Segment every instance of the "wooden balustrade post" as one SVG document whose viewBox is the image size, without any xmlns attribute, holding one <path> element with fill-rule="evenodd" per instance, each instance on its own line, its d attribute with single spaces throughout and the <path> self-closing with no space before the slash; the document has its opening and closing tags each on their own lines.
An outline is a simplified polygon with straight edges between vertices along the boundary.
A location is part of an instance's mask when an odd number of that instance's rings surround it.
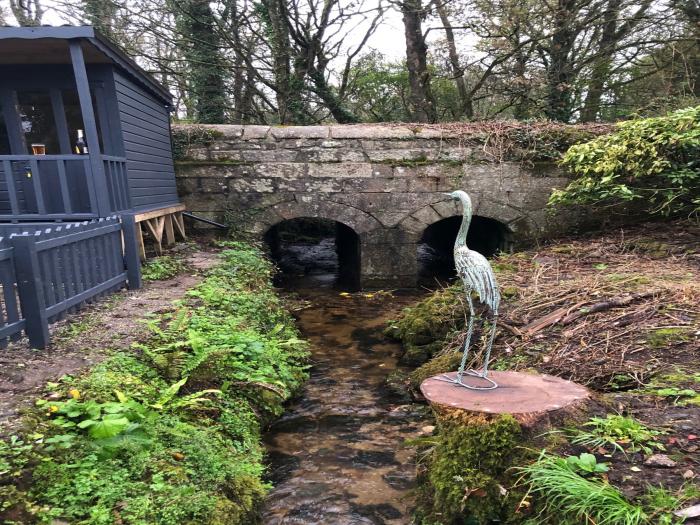
<svg viewBox="0 0 700 525">
<path fill-rule="evenodd" d="M 92 103 L 88 78 L 81 46 L 81 40 L 70 40 L 69 45 L 71 58 L 83 121 L 85 128 L 85 137 L 89 150 L 90 164 L 94 186 L 98 217 L 107 217 L 112 211 L 110 201 L 110 195 L 99 143 L 98 131 Z"/>
<path fill-rule="evenodd" d="M 128 289 L 136 289 L 141 288 L 142 284 L 140 257 L 140 252 L 137 229 L 140 229 L 140 225 L 136 223 L 134 214 L 122 214 L 121 218 L 122 224 L 122 230 L 124 245 L 124 256 L 127 272 Z"/>
<path fill-rule="evenodd" d="M 14 266 L 22 314 L 25 319 L 25 330 L 32 347 L 42 349 L 49 345 L 50 340 L 45 299 L 43 292 L 41 276 L 36 241 L 37 234 L 31 234 L 11 235 L 10 243 L 14 249 Z"/>
</svg>

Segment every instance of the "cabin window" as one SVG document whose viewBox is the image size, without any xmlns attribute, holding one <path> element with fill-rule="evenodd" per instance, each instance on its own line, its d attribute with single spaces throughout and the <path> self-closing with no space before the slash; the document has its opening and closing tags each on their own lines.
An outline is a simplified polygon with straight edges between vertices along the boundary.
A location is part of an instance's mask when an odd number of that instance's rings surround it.
<svg viewBox="0 0 700 525">
<path fill-rule="evenodd" d="M 46 154 L 60 154 L 60 148 L 57 130 L 50 96 L 48 91 L 20 91 L 17 95 L 22 129 L 27 147 L 31 148 L 32 144 L 44 144 Z"/>
<path fill-rule="evenodd" d="M 79 129 L 85 131 L 77 89 L 61 91 L 71 145 L 73 145 L 77 139 L 77 133 Z M 106 153 L 103 145 L 101 125 L 96 104 L 94 91 L 91 89 L 91 96 L 93 108 L 98 134 L 98 138 L 101 151 Z"/>
<path fill-rule="evenodd" d="M 71 147 L 73 148 L 76 141 L 77 140 L 78 130 L 85 130 L 84 126 L 81 109 L 77 92 L 76 90 L 63 90 L 61 93 L 65 112 L 67 125 Z"/>
<path fill-rule="evenodd" d="M 19 114 L 27 150 L 31 153 L 32 144 L 45 144 L 45 154 L 62 154 L 74 153 L 74 146 L 77 140 L 79 130 L 85 130 L 78 94 L 76 89 L 60 90 L 60 100 L 63 106 L 63 115 L 53 107 L 52 98 L 49 91 L 18 91 L 17 95 Z M 95 106 L 95 96 L 92 92 L 93 106 L 98 132 L 98 139 L 103 152 L 102 135 L 98 116 Z M 4 121 L 0 130 L 0 152 L 3 145 L 3 135 L 7 143 L 7 134 Z M 65 121 L 56 122 L 56 118 L 63 120 L 64 116 Z"/>
</svg>

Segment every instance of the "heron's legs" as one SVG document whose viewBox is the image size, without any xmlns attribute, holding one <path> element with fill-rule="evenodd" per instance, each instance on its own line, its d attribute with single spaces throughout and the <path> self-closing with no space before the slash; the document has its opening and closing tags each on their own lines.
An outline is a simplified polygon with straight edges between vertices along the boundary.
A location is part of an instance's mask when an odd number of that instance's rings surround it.
<svg viewBox="0 0 700 525">
<path fill-rule="evenodd" d="M 488 373 L 488 369 L 492 347 L 494 342 L 497 325 L 498 316 L 498 312 L 496 309 L 493 313 L 491 323 L 492 323 L 490 336 L 488 341 L 485 355 L 484 360 L 482 372 L 482 376 L 486 377 Z"/>
<path fill-rule="evenodd" d="M 461 382 L 461 379 L 464 374 L 468 356 L 470 344 L 473 332 L 475 315 L 472 296 L 470 287 L 465 287 L 466 296 L 468 303 L 470 314 L 467 332 L 463 347 L 463 354 L 458 371 L 457 377 Z"/>
</svg>

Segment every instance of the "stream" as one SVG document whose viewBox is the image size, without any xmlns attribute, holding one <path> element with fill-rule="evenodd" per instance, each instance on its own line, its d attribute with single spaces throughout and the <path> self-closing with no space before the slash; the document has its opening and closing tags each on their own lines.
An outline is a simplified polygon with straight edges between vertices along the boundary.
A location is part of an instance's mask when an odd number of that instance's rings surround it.
<svg viewBox="0 0 700 525">
<path fill-rule="evenodd" d="M 263 510 L 263 523 L 267 525 L 287 524 L 324 525 L 404 525 L 410 522 L 411 499 L 410 492 L 414 482 L 415 467 L 412 448 L 402 446 L 405 440 L 419 436 L 422 427 L 428 424 L 421 416 L 421 408 L 410 404 L 394 395 L 384 386 L 388 374 L 397 369 L 401 346 L 384 338 L 382 332 L 388 320 L 396 316 L 401 309 L 417 300 L 418 292 L 397 294 L 389 298 L 369 297 L 369 293 L 344 293 L 338 282 L 333 259 L 332 244 L 291 247 L 280 265 L 312 259 L 315 264 L 312 271 L 301 275 L 285 274 L 280 286 L 306 303 L 296 314 L 302 334 L 311 343 L 312 359 L 311 376 L 303 392 L 265 435 L 270 461 L 270 480 L 274 486 Z"/>
</svg>

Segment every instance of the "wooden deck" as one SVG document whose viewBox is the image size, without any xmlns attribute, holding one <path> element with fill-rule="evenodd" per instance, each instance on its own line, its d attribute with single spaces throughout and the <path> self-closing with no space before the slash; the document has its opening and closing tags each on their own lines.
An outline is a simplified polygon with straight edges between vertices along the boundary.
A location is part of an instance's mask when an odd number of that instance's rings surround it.
<svg viewBox="0 0 700 525">
<path fill-rule="evenodd" d="M 182 213 L 186 208 L 184 204 L 175 205 L 136 214 L 135 219 L 138 227 L 136 228 L 137 238 L 141 259 L 145 260 L 146 256 L 143 232 L 144 228 L 153 242 L 155 251 L 159 256 L 162 252 L 164 243 L 167 246 L 174 244 L 176 239 L 176 233 L 183 240 L 187 239 L 185 230 L 183 217 Z"/>
</svg>

